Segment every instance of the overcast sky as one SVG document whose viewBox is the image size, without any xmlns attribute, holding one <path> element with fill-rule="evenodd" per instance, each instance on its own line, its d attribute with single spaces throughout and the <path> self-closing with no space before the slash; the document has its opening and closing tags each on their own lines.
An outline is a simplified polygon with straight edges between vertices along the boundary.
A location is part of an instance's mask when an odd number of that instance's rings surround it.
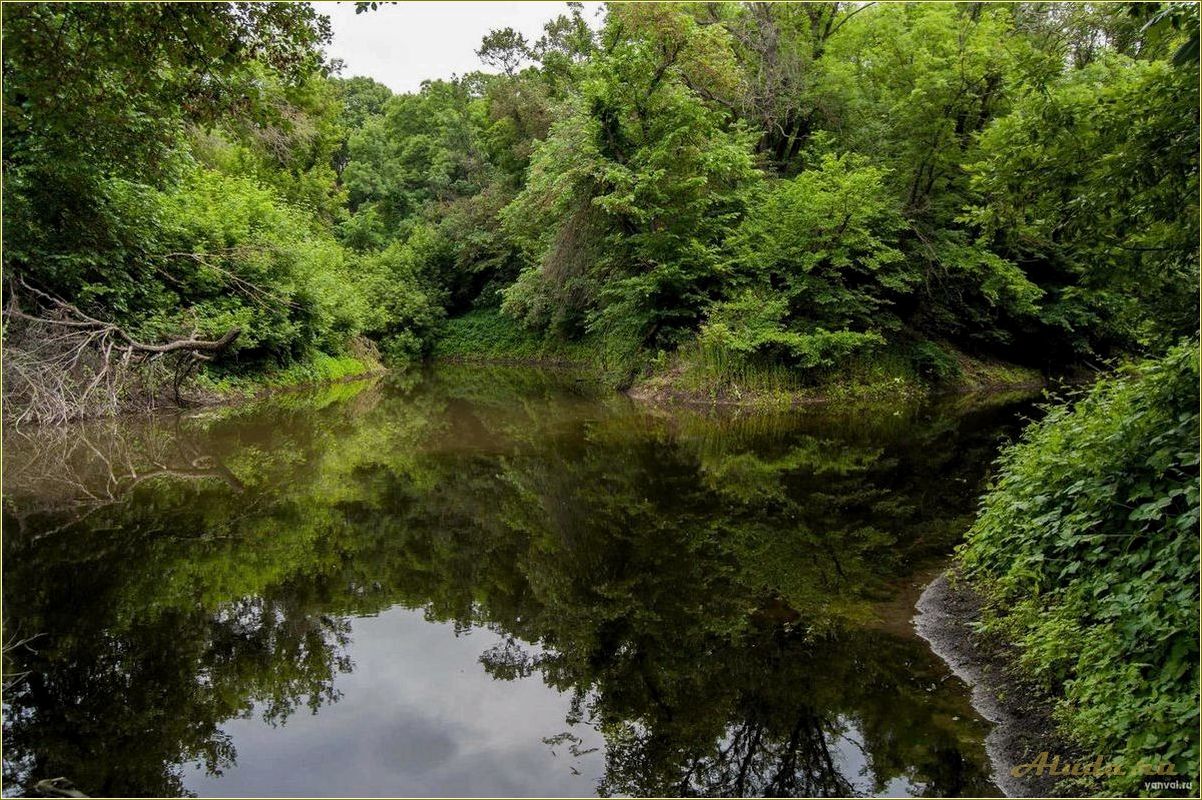
<svg viewBox="0 0 1202 800">
<path fill-rule="evenodd" d="M 401 2 L 356 15 L 352 2 L 318 3 L 317 9 L 332 19 L 333 41 L 328 50 L 329 56 L 344 61 L 343 78 L 361 75 L 373 78 L 397 92 L 418 91 L 423 80 L 449 77 L 484 68 L 475 53 L 483 36 L 492 29 L 510 27 L 522 33 L 532 42 L 541 35 L 543 23 L 567 11 L 566 2 Z M 594 15 L 602 3 L 585 2 L 585 16 L 595 28 L 599 21 Z"/>
</svg>

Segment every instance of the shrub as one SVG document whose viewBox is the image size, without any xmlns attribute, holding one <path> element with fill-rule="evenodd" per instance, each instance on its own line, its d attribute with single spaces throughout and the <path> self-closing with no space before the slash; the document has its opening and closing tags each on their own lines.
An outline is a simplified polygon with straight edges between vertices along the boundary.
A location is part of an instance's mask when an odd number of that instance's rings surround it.
<svg viewBox="0 0 1202 800">
<path fill-rule="evenodd" d="M 1098 753 L 1137 762 L 1172 762 L 1180 774 L 1198 776 L 1198 677 L 1199 370 L 1197 341 L 1179 345 L 1161 359 L 1147 362 L 1122 375 L 1104 380 L 1076 402 L 1054 408 L 999 459 L 999 475 L 960 554 L 966 574 L 983 585 L 989 604 L 983 627 L 1019 645 L 1022 665 L 1049 689 L 1063 696 L 1056 713 L 1068 735 Z M 1121 776 L 1111 788 L 1121 792 L 1136 789 L 1137 777 Z"/>
<path fill-rule="evenodd" d="M 784 299 L 771 299 L 755 292 L 746 292 L 734 300 L 715 304 L 699 337 L 703 347 L 723 350 L 738 358 L 762 357 L 805 369 L 833 367 L 855 354 L 869 352 L 875 347 L 884 344 L 884 338 L 876 332 L 828 331 L 819 327 L 804 331 L 789 329 L 784 320 L 788 312 L 788 301 Z"/>
<path fill-rule="evenodd" d="M 243 330 L 232 351 L 247 366 L 282 364 L 307 357 L 312 348 L 340 353 L 358 331 L 365 308 L 364 298 L 350 277 L 353 269 L 344 250 L 328 235 L 315 230 L 305 213 L 282 202 L 275 192 L 248 179 L 196 168 L 176 187 L 157 196 L 155 223 L 159 252 L 145 256 L 148 281 L 159 283 L 171 301 L 141 311 L 140 328 L 156 335 L 194 323 L 205 334 L 218 334 L 234 326 Z"/>
<path fill-rule="evenodd" d="M 948 383 L 960 377 L 961 371 L 959 364 L 953 356 L 933 342 L 927 341 L 921 341 L 912 345 L 909 352 L 911 362 L 915 370 L 922 378 L 939 383 Z"/>
<path fill-rule="evenodd" d="M 429 227 L 417 227 L 404 242 L 394 243 L 381 252 L 361 256 L 358 280 L 369 307 L 363 322 L 364 333 L 380 342 L 382 352 L 387 360 L 394 363 L 407 363 L 420 358 L 427 351 L 433 332 L 444 317 L 438 290 L 432 287 L 429 277 L 430 264 L 441 256 L 444 243 Z"/>
</svg>

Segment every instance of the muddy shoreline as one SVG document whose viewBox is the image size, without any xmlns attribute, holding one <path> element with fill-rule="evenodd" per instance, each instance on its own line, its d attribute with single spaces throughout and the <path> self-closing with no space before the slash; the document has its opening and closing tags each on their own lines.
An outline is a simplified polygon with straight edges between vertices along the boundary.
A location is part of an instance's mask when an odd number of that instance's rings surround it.
<svg viewBox="0 0 1202 800">
<path fill-rule="evenodd" d="M 1057 734 L 1051 715 L 1055 700 L 1017 675 L 1013 667 L 1017 656 L 1009 646 L 983 638 L 971 628 L 980 616 L 982 599 L 966 582 L 945 571 L 936 576 L 925 588 L 914 607 L 917 613 L 913 621 L 918 634 L 929 643 L 932 649 L 971 690 L 971 702 L 977 712 L 994 725 L 985 742 L 994 771 L 993 779 L 1006 795 L 1014 797 L 1052 797 L 1081 795 L 1082 787 L 1067 791 L 1060 778 L 1047 775 L 1014 776 L 1011 771 L 1014 766 L 1030 762 L 1042 751 L 1075 761 L 1085 756 Z"/>
</svg>

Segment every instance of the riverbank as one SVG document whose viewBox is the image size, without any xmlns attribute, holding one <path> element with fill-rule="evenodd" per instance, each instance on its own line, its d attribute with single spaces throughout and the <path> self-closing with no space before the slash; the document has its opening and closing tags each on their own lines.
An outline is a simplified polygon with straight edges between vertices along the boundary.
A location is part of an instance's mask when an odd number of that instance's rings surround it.
<svg viewBox="0 0 1202 800">
<path fill-rule="evenodd" d="M 188 396 L 186 405 L 214 405 L 255 399 L 279 392 L 294 391 L 317 386 L 364 379 L 383 374 L 388 370 L 372 350 L 361 347 L 353 354 L 332 356 L 319 352 L 309 359 L 278 370 L 251 375 L 215 378 L 205 375 L 198 377 L 193 386 L 193 393 Z"/>
<path fill-rule="evenodd" d="M 1093 756 L 1066 742 L 1059 736 L 1051 713 L 1056 700 L 1018 674 L 1013 666 L 1017 656 L 1011 647 L 975 632 L 974 626 L 980 620 L 982 599 L 967 583 L 952 573 L 942 572 L 927 585 L 916 603 L 914 624 L 918 634 L 930 644 L 932 651 L 942 659 L 956 676 L 970 687 L 972 703 L 977 712 L 995 725 L 986 740 L 986 748 L 994 770 L 994 780 L 1007 795 L 1033 797 L 1090 795 L 1085 787 L 1070 788 L 1062 785 L 1062 778 L 1035 774 L 1015 775 L 1012 769 L 1037 759 L 1041 752 L 1060 757 L 1061 762 L 1092 763 Z"/>
<path fill-rule="evenodd" d="M 642 354 L 589 337 L 577 342 L 537 336 L 495 311 L 483 310 L 448 320 L 430 355 L 433 361 L 564 368 L 570 367 L 592 375 L 641 403 L 671 407 L 743 407 L 775 410 L 842 402 L 917 401 L 935 394 L 983 394 L 1044 388 L 1049 381 L 1036 369 L 964 353 L 948 343 L 921 342 L 880 352 L 824 371 L 812 371 L 804 377 L 799 371 L 780 365 L 735 365 L 718 359 L 695 344 L 686 344 L 674 353 Z"/>
<path fill-rule="evenodd" d="M 1038 372 L 1010 364 L 982 361 L 954 351 L 957 364 L 955 380 L 926 381 L 902 359 L 888 358 L 849 367 L 848 371 L 810 385 L 799 385 L 795 374 L 783 369 L 720 375 L 690 362 L 688 351 L 634 367 L 635 360 L 595 341 L 555 342 L 533 336 L 492 312 L 478 312 L 452 321 L 446 337 L 437 341 L 428 362 L 526 367 L 576 371 L 642 404 L 665 408 L 724 408 L 770 411 L 838 403 L 915 402 L 934 395 L 994 395 L 1039 389 L 1048 383 Z M 122 415 L 174 408 L 195 408 L 246 402 L 277 393 L 369 378 L 389 371 L 370 342 L 361 338 L 348 354 L 330 355 L 319 351 L 284 368 L 252 373 L 200 373 L 180 388 L 179 398 L 141 388 L 117 411 Z M 113 414 L 109 411 L 75 414 L 69 419 L 90 419 Z M 9 424 L 11 409 L 6 409 L 5 425 Z"/>
<path fill-rule="evenodd" d="M 163 385 L 154 375 L 131 373 L 124 383 L 120 394 L 114 392 L 105 402 L 91 405 L 81 403 L 51 419 L 42 419 L 27 413 L 29 407 L 16 399 L 5 396 L 3 424 L 6 429 L 69 423 L 113 417 L 245 403 L 274 394 L 371 378 L 385 373 L 387 369 L 370 343 L 364 341 L 353 346 L 353 352 L 335 356 L 318 351 L 286 367 L 254 373 L 200 374 L 181 384 L 177 391 Z"/>
<path fill-rule="evenodd" d="M 1176 796 L 1194 791 L 1198 775 L 1198 342 L 1185 340 L 1160 357 L 1125 364 L 1067 403 L 1051 408 L 998 457 L 976 519 L 957 553 L 958 569 L 985 600 L 976 628 L 1015 647 L 1009 660 L 1054 697 L 1056 728 L 1110 766 L 1100 779 L 1107 794 Z"/>
<path fill-rule="evenodd" d="M 732 406 L 776 409 L 835 403 L 918 401 L 933 395 L 984 394 L 1044 388 L 1048 381 L 1038 371 L 1003 362 L 980 360 L 952 350 L 958 368 L 949 376 L 939 379 L 925 377 L 905 358 L 890 353 L 879 359 L 849 366 L 846 372 L 819 377 L 812 385 L 802 384 L 786 370 L 744 371 L 732 374 L 711 370 L 682 356 L 636 381 L 625 393 L 638 401 L 668 406 Z"/>
</svg>

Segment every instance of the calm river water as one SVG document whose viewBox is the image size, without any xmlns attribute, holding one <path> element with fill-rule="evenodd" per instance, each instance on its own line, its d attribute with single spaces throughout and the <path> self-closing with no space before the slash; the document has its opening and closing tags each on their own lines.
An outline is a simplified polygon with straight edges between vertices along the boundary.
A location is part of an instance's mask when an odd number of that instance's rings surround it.
<svg viewBox="0 0 1202 800">
<path fill-rule="evenodd" d="M 8 795 L 28 794 L 39 780 L 64 776 L 89 795 L 995 795 L 983 744 L 989 726 L 971 710 L 964 687 L 911 631 L 913 589 L 949 552 L 968 525 L 989 462 L 1030 404 L 958 400 L 919 407 L 739 414 L 648 409 L 566 373 L 513 368 L 445 367 L 430 373 L 275 397 L 250 405 L 5 435 L 3 572 L 5 630 L 4 787 Z"/>
</svg>

